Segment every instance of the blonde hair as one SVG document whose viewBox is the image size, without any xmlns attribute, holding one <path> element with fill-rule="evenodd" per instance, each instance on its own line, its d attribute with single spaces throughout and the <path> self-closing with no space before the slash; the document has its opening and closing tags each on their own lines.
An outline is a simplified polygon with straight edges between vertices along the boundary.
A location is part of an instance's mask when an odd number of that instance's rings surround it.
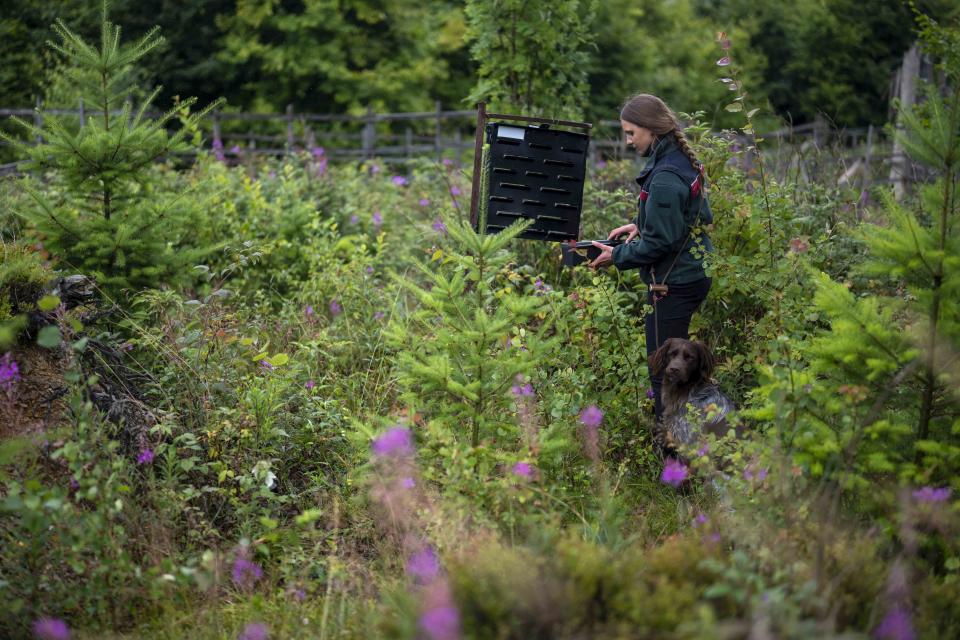
<svg viewBox="0 0 960 640">
<path fill-rule="evenodd" d="M 628 99 L 621 108 L 620 115 L 621 119 L 650 130 L 655 135 L 659 137 L 669 135 L 673 136 L 679 149 L 685 154 L 695 168 L 701 166 L 684 134 L 681 124 L 675 114 L 659 97 L 649 94 L 638 94 Z"/>
</svg>

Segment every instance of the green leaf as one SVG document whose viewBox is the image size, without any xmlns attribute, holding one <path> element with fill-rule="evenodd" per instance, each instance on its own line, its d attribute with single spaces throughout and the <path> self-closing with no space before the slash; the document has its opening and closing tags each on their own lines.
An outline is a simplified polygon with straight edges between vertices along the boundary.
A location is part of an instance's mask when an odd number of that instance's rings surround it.
<svg viewBox="0 0 960 640">
<path fill-rule="evenodd" d="M 730 112 L 739 112 L 743 110 L 743 106 L 740 102 L 734 102 L 726 105 L 725 109 Z"/>
<path fill-rule="evenodd" d="M 753 118 L 756 113 L 760 111 L 760 108 L 754 108 L 747 113 L 747 117 L 749 118 Z"/>
<path fill-rule="evenodd" d="M 58 296 L 52 295 L 44 295 L 38 302 L 38 308 L 43 312 L 48 312 L 57 308 L 60 304 L 61 300 Z"/>
<path fill-rule="evenodd" d="M 61 336 L 59 328 L 51 325 L 41 328 L 38 334 L 37 340 L 37 344 L 42 347 L 51 348 L 57 348 L 61 343 Z"/>
<path fill-rule="evenodd" d="M 278 353 L 267 360 L 273 366 L 281 366 L 287 364 L 289 361 L 289 356 L 284 353 Z"/>
</svg>

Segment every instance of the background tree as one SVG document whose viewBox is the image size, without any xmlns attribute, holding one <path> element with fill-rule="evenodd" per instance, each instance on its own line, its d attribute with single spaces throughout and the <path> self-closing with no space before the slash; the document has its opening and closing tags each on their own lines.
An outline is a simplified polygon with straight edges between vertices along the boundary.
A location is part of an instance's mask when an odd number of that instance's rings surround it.
<svg viewBox="0 0 960 640">
<path fill-rule="evenodd" d="M 536 3 L 523 0 L 467 0 L 466 7 L 471 54 L 478 65 L 477 82 L 467 101 L 471 103 L 486 101 L 498 110 L 535 115 L 580 118 L 587 100 L 588 64 L 595 40 L 590 29 L 595 4 L 590 0 L 563 0 L 547 3 Z"/>
</svg>

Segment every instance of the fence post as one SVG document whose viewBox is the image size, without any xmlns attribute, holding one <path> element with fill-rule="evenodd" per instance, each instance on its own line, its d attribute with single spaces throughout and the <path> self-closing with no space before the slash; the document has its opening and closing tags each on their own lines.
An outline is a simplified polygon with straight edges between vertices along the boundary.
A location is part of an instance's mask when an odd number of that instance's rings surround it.
<svg viewBox="0 0 960 640">
<path fill-rule="evenodd" d="M 410 158 L 412 154 L 413 136 L 411 127 L 408 126 L 405 131 L 405 146 L 404 153 L 406 158 Z"/>
<path fill-rule="evenodd" d="M 221 132 L 220 123 L 220 114 L 219 110 L 214 110 L 212 115 L 213 127 L 213 137 L 214 141 L 218 141 L 222 144 Z"/>
<path fill-rule="evenodd" d="M 442 162 L 442 140 L 441 136 L 442 130 L 442 103 L 438 99 L 435 103 L 436 116 L 435 137 L 435 150 L 437 158 L 437 162 Z"/>
<path fill-rule="evenodd" d="M 376 140 L 375 113 L 372 106 L 368 106 L 366 115 L 364 128 L 362 134 L 362 140 L 363 154 L 365 158 L 369 159 L 373 158 L 375 154 Z"/>
<path fill-rule="evenodd" d="M 293 152 L 294 144 L 294 112 L 293 103 L 287 105 L 286 112 L 287 129 L 286 136 L 286 153 L 290 154 Z"/>
<path fill-rule="evenodd" d="M 458 170 L 461 165 L 461 157 L 462 135 L 461 131 L 458 126 L 454 131 L 454 142 L 456 151 L 455 154 L 455 165 Z"/>
<path fill-rule="evenodd" d="M 42 106 L 42 102 L 39 96 L 36 98 L 36 102 L 34 114 L 34 124 L 37 129 L 41 128 L 43 124 L 43 119 L 40 110 Z M 36 144 L 38 145 L 42 144 L 42 138 L 38 133 L 36 137 Z"/>
</svg>

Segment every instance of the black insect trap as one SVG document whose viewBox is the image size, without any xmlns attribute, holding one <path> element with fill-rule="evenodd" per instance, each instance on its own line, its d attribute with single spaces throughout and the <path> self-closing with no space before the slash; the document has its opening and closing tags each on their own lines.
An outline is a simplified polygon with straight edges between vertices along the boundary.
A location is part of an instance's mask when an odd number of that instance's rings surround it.
<svg viewBox="0 0 960 640">
<path fill-rule="evenodd" d="M 586 163 L 591 125 L 586 123 L 487 113 L 482 102 L 478 108 L 478 118 L 471 221 L 477 231 L 482 223 L 484 233 L 498 233 L 520 220 L 533 220 L 532 224 L 518 237 L 525 239 L 562 242 L 564 264 L 573 265 L 588 259 L 588 253 L 598 253 L 590 242 L 578 242 L 582 208 Z M 488 144 L 487 167 L 488 185 L 482 190 L 481 179 L 482 146 L 484 141 Z M 486 214 L 484 221 L 479 214 L 479 206 L 485 206 Z M 486 203 L 478 202 L 481 193 L 485 193 Z M 584 133 L 568 129 L 583 129 Z"/>
</svg>

